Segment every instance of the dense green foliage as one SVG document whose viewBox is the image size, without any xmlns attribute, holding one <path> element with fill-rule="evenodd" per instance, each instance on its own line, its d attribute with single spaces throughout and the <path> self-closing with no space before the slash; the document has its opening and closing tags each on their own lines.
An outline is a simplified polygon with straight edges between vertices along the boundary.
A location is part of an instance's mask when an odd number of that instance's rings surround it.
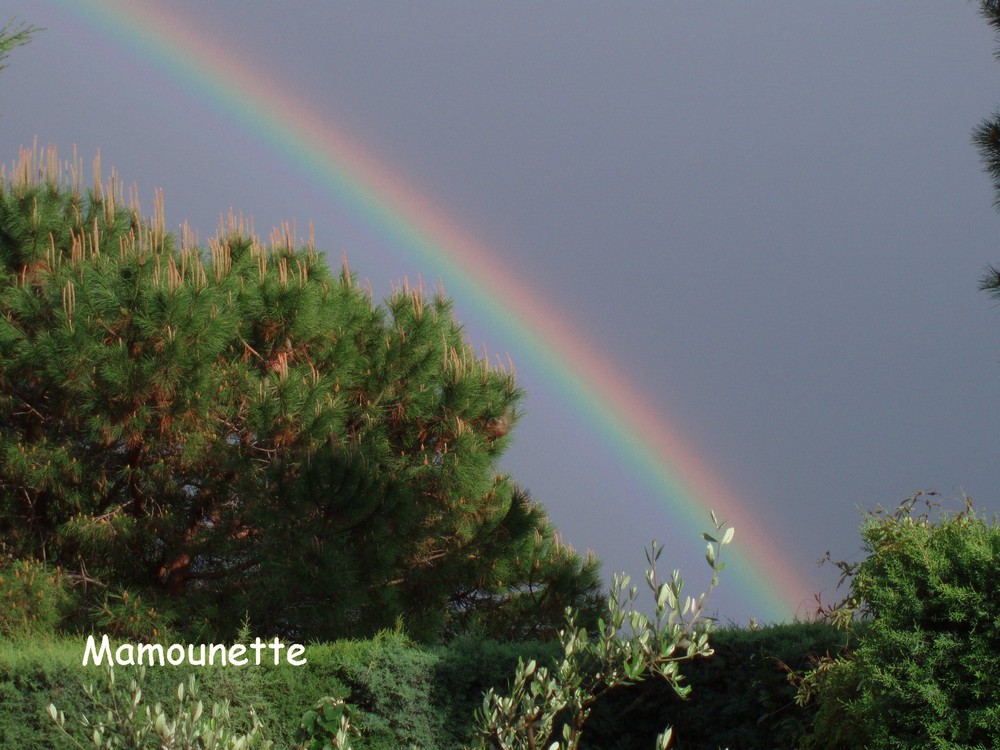
<svg viewBox="0 0 1000 750">
<path fill-rule="evenodd" d="M 94 716 L 93 706 L 82 689 L 83 684 L 95 684 L 102 699 L 107 697 L 103 668 L 92 665 L 81 667 L 83 640 L 47 640 L 35 638 L 0 642 L 0 718 L 0 746 L 39 750 L 62 747 L 46 710 L 48 703 L 55 703 L 67 718 L 67 727 L 79 728 L 79 718 L 85 715 Z M 317 694 L 348 692 L 320 662 L 307 670 L 267 668 L 258 669 L 206 668 L 197 670 L 200 693 L 210 701 L 229 701 L 233 707 L 236 727 L 242 731 L 248 730 L 249 708 L 254 707 L 267 729 L 267 736 L 289 747 L 296 722 Z M 191 668 L 158 667 L 147 670 L 143 688 L 147 704 L 170 702 L 178 684 L 187 680 Z M 120 667 L 115 670 L 119 683 L 127 685 L 135 670 Z"/>
<path fill-rule="evenodd" d="M 556 628 L 567 604 L 592 613 L 598 584 L 596 561 L 561 544 L 541 508 L 494 466 L 509 440 L 521 395 L 510 371 L 476 357 L 453 318 L 449 299 L 404 285 L 380 308 L 346 269 L 334 277 L 312 244 L 299 248 L 289 226 L 264 246 L 236 219 L 204 250 L 165 231 L 162 207 L 146 222 L 134 201 L 125 206 L 116 180 L 82 191 L 79 165 L 69 165 L 74 180 L 64 185 L 55 155 L 28 151 L 0 185 L 0 423 L 0 552 L 9 560 L 37 560 L 62 569 L 61 581 L 74 583 L 83 602 L 71 612 L 83 625 L 134 638 L 156 638 L 177 630 L 190 637 L 231 636 L 246 613 L 255 632 L 322 638 L 373 632 L 403 617 L 408 631 L 423 638 L 471 627 L 513 638 Z"/>
<path fill-rule="evenodd" d="M 1000 562 L 1000 526 L 977 517 L 969 505 L 965 511 L 932 519 L 929 511 L 917 514 L 914 507 L 917 495 L 893 513 L 871 513 L 861 531 L 867 557 L 857 565 L 843 565 L 852 589 L 843 606 L 863 618 L 865 625 L 850 653 L 823 667 L 807 686 L 820 702 L 824 726 L 842 725 L 864 746 L 913 750 L 930 747 L 971 748 L 995 747 L 1000 738 L 1000 580 L 996 575 Z M 836 744 L 818 728 L 807 747 L 844 747 L 843 736 Z"/>
<path fill-rule="evenodd" d="M 36 561 L 26 559 L 5 561 L 0 556 L 0 634 L 15 634 L 22 635 L 51 633 L 59 625 L 65 610 L 69 608 L 71 599 L 67 591 L 68 587 L 60 572 Z"/>
<path fill-rule="evenodd" d="M 335 642 L 307 647 L 307 666 L 207 667 L 196 669 L 200 698 L 207 703 L 229 701 L 237 731 L 248 731 L 249 709 L 254 708 L 264 728 L 264 736 L 280 748 L 293 748 L 300 720 L 322 695 L 345 699 L 360 734 L 353 745 L 360 750 L 398 750 L 414 744 L 427 750 L 459 750 L 473 737 L 475 712 L 486 689 L 506 687 L 519 659 L 551 663 L 557 654 L 554 646 L 532 642 L 518 645 L 467 637 L 454 640 L 449 646 L 422 647 L 396 632 L 385 632 L 370 640 Z M 80 683 L 104 684 L 102 667 L 81 667 L 83 648 L 80 638 L 50 641 L 36 639 L 0 642 L 0 747 L 15 747 L 21 750 L 49 750 L 60 747 L 45 708 L 55 702 L 70 726 L 92 710 Z M 157 667 L 147 669 L 143 690 L 147 703 L 172 703 L 177 684 L 187 680 L 191 667 Z M 116 667 L 117 682 L 126 684 L 134 672 L 131 668 Z"/>
<path fill-rule="evenodd" d="M 862 707 L 880 747 L 927 747 L 929 741 L 967 747 L 991 746 L 1000 736 L 1000 589 L 996 577 L 1000 559 L 1000 529 L 969 513 L 933 523 L 909 518 L 872 521 L 862 535 L 872 552 L 854 578 L 854 591 L 867 605 L 873 622 L 856 652 L 859 663 L 866 667 Z"/>
<path fill-rule="evenodd" d="M 307 667 L 197 668 L 199 695 L 207 703 L 229 701 L 236 730 L 246 731 L 251 706 L 260 718 L 264 734 L 278 748 L 293 748 L 300 718 L 325 695 L 345 700 L 360 735 L 352 741 L 356 749 L 397 750 L 415 744 L 425 750 L 458 750 L 470 744 L 477 728 L 473 719 L 486 690 L 506 691 L 519 659 L 556 670 L 560 659 L 557 645 L 533 643 L 514 645 L 467 636 L 441 647 L 422 647 L 391 631 L 370 640 L 334 642 L 307 648 Z M 691 661 L 682 671 L 692 691 L 688 699 L 680 699 L 669 683 L 656 677 L 607 693 L 595 704 L 581 748 L 651 750 L 656 735 L 671 724 L 677 750 L 728 748 L 732 750 L 793 748 L 811 725 L 817 708 L 798 708 L 783 665 L 801 670 L 812 657 L 836 652 L 845 635 L 824 624 L 793 624 L 755 630 L 724 628 L 712 631 L 713 657 Z M 80 682 L 102 683 L 102 669 L 79 666 L 83 647 L 79 639 L 51 642 L 36 640 L 0 643 L 0 745 L 35 750 L 56 747 L 45 707 L 53 701 L 71 724 L 89 710 Z M 148 703 L 170 703 L 177 684 L 186 680 L 191 668 L 148 668 L 144 688 Z M 116 668 L 119 681 L 126 684 L 132 669 Z"/>
<path fill-rule="evenodd" d="M 343 701 L 361 735 L 351 738 L 355 748 L 462 748 L 476 737 L 488 747 L 532 747 L 526 738 L 562 737 L 564 747 L 622 748 L 666 746 L 656 739 L 665 724 L 672 725 L 677 748 L 901 748 L 989 748 L 1000 736 L 1000 590 L 995 574 L 1000 557 L 1000 524 L 986 522 L 970 510 L 936 517 L 914 511 L 920 494 L 892 513 L 873 512 L 861 528 L 866 555 L 860 563 L 841 564 L 851 589 L 837 613 L 847 632 L 823 623 L 712 631 L 712 657 L 688 664 L 680 689 L 678 663 L 707 652 L 706 634 L 680 622 L 678 579 L 652 587 L 668 615 L 665 629 L 634 614 L 611 594 L 608 624 L 589 637 L 570 621 L 563 631 L 561 655 L 551 645 L 518 648 L 468 636 L 433 650 L 415 645 L 398 632 L 386 632 L 372 640 L 311 646 L 308 668 L 198 669 L 206 700 L 230 701 L 241 716 L 253 705 L 275 747 L 291 747 L 302 712 Z M 80 642 L 47 651 L 35 639 L 0 651 L 0 700 L 11 708 L 12 722 L 0 724 L 0 741 L 44 748 L 44 706 L 57 695 L 67 716 L 79 707 Z M 178 669 L 156 669 L 153 696 L 185 677 Z M 633 621 L 633 631 L 611 636 L 627 620 Z M 645 680 L 651 669 L 669 678 Z M 331 711 L 328 730 L 342 715 Z M 315 703 L 328 694 L 334 701 Z"/>
<path fill-rule="evenodd" d="M 573 608 L 567 608 L 558 659 L 550 646 L 530 646 L 529 657 L 497 642 L 468 636 L 436 650 L 417 647 L 398 631 L 382 633 L 372 640 L 315 645 L 308 651 L 309 667 L 201 667 L 213 713 L 205 713 L 202 702 L 193 698 L 193 682 L 185 695 L 180 686 L 172 709 L 166 709 L 135 681 L 126 689 L 107 680 L 103 692 L 87 685 L 81 723 L 66 722 L 76 708 L 65 695 L 47 705 L 47 713 L 65 740 L 85 745 L 74 733 L 95 731 L 96 745 L 154 747 L 159 742 L 194 748 L 204 738 L 227 750 L 274 741 L 279 748 L 288 744 L 289 715 L 270 716 L 307 705 L 294 736 L 307 747 L 466 747 L 471 740 L 483 748 L 579 748 L 590 713 L 605 696 L 637 681 L 658 677 L 678 695 L 687 695 L 680 665 L 712 654 L 708 639 L 713 620 L 704 617 L 704 607 L 724 565 L 720 552 L 733 538 L 733 530 L 717 522 L 715 536 L 707 534 L 706 558 L 713 572 L 711 589 L 696 598 L 683 596 L 683 581 L 676 570 L 667 581 L 659 581 L 655 566 L 663 550 L 655 545 L 648 555 L 647 585 L 655 601 L 652 618 L 634 607 L 638 590 L 624 577 L 616 577 L 593 637 L 577 624 Z M 35 645 L 27 655 L 0 652 L 0 686 L 6 669 L 12 680 L 39 672 Z M 22 710 L 34 721 L 47 690 L 22 690 Z M 275 701 L 274 676 L 311 676 L 290 689 L 286 682 Z M 329 679 L 318 700 L 302 691 L 314 687 L 317 673 Z M 268 736 L 260 719 L 276 718 L 274 736 Z M 656 748 L 667 748 L 671 735 L 669 730 L 656 738 Z M 515 655 L 518 663 L 509 689 L 502 677 L 510 673 Z M 229 706 L 248 717 L 240 727 Z M 243 643 L 251 638 L 246 624 L 237 638 Z M 474 731 L 469 722 L 481 694 Z M 178 669 L 158 668 L 157 675 L 176 674 Z M 48 655 L 66 661 L 65 648 Z M 555 731 L 562 739 L 548 742 Z"/>
</svg>

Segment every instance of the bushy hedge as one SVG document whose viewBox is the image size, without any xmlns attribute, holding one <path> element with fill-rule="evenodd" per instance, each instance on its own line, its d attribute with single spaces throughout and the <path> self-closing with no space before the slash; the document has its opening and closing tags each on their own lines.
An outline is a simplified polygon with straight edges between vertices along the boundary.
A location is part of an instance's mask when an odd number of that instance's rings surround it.
<svg viewBox="0 0 1000 750">
<path fill-rule="evenodd" d="M 870 556 L 856 571 L 855 590 L 869 606 L 868 624 L 850 630 L 852 651 L 843 650 L 848 633 L 824 623 L 793 623 L 754 629 L 725 628 L 713 632 L 714 656 L 687 664 L 682 671 L 693 692 L 683 702 L 663 680 L 653 679 L 608 693 L 595 707 L 582 748 L 646 750 L 666 724 L 673 725 L 676 750 L 787 750 L 791 748 L 859 748 L 994 747 L 1000 734 L 996 720 L 999 692 L 996 577 L 993 573 L 1000 550 L 999 529 L 969 514 L 935 523 L 901 517 L 876 520 L 864 530 Z M 385 632 L 372 639 L 309 645 L 306 667 L 148 668 L 144 690 L 147 703 L 165 701 L 192 670 L 197 674 L 201 697 L 208 702 L 228 700 L 243 732 L 252 705 L 277 748 L 292 748 L 299 719 L 323 695 L 345 698 L 361 734 L 354 746 L 360 750 L 458 750 L 472 741 L 475 713 L 487 688 L 506 689 L 520 658 L 553 664 L 558 650 L 555 644 L 504 644 L 469 636 L 435 648 L 417 645 L 398 632 Z M 80 683 L 103 683 L 100 667 L 81 667 L 84 639 L 50 640 L 34 635 L 0 643 L 0 747 L 36 750 L 63 747 L 50 727 L 44 708 L 53 701 L 73 723 L 88 710 Z M 827 653 L 841 659 L 814 681 L 819 696 L 805 708 L 796 705 L 796 685 L 788 673 L 804 674 Z"/>
<path fill-rule="evenodd" d="M 843 659 L 825 666 L 812 677 L 814 694 L 821 711 L 815 733 L 804 747 L 816 750 L 847 747 L 873 747 L 903 750 L 942 748 L 975 750 L 1000 746 L 1000 524 L 976 516 L 970 504 L 960 513 L 935 512 L 935 502 L 927 501 L 928 511 L 918 513 L 924 492 L 904 502 L 894 514 L 880 510 L 870 515 L 861 530 L 867 558 L 855 565 L 841 564 L 850 581 L 851 594 L 841 607 L 860 616 L 867 626 L 862 634 L 855 633 L 855 649 Z M 851 745 L 829 731 L 838 727 L 851 729 Z"/>
<path fill-rule="evenodd" d="M 95 714 L 82 691 L 83 683 L 93 683 L 100 689 L 105 683 L 103 667 L 81 665 L 85 642 L 81 639 L 0 641 L 0 725 L 0 747 L 24 750 L 47 750 L 64 746 L 54 733 L 45 709 L 52 702 L 66 715 L 68 725 L 78 726 L 80 716 Z M 250 706 L 254 707 L 268 731 L 267 735 L 280 747 L 289 747 L 300 716 L 321 695 L 346 695 L 348 690 L 320 659 L 304 667 L 262 667 L 226 668 L 156 667 L 147 669 L 143 689 L 145 703 L 169 702 L 178 684 L 193 672 L 197 675 L 201 696 L 210 703 L 227 699 L 232 703 L 234 716 L 245 721 Z M 123 680 L 136 672 L 129 668 L 118 667 L 115 678 Z"/>
<path fill-rule="evenodd" d="M 363 734 L 356 746 L 373 750 L 397 750 L 414 746 L 428 750 L 464 747 L 471 739 L 475 709 L 481 705 L 483 692 L 491 687 L 504 688 L 514 673 L 519 657 L 554 660 L 557 650 L 554 645 L 532 644 L 511 645 L 468 637 L 457 640 L 448 646 L 430 649 L 417 647 L 396 633 L 383 633 L 372 639 L 317 646 L 309 650 L 310 667 L 314 659 L 347 687 L 347 703 L 353 708 L 354 721 Z"/>
<path fill-rule="evenodd" d="M 143 690 L 145 703 L 168 702 L 175 689 L 193 671 L 197 676 L 200 696 L 208 703 L 229 699 L 235 717 L 245 722 L 253 705 L 276 748 L 291 748 L 300 717 L 322 696 L 344 697 L 352 708 L 355 724 L 363 733 L 354 746 L 359 750 L 397 750 L 415 745 L 426 750 L 445 750 L 462 747 L 472 737 L 474 709 L 481 704 L 483 691 L 491 687 L 504 688 L 514 672 L 518 658 L 554 658 L 556 649 L 542 644 L 505 644 L 472 638 L 459 639 L 447 647 L 421 648 L 399 633 L 388 632 L 369 640 L 335 642 L 307 647 L 305 667 L 148 667 Z M 45 640 L 37 638 L 0 642 L 0 747 L 22 750 L 48 750 L 64 746 L 52 730 L 45 708 L 54 702 L 72 725 L 89 709 L 81 686 L 85 682 L 103 685 L 103 667 L 81 667 L 84 639 Z M 127 667 L 116 668 L 119 680 L 132 673 Z"/>
<path fill-rule="evenodd" d="M 308 646 L 306 667 L 168 667 L 147 669 L 144 693 L 147 702 L 168 701 L 178 683 L 194 670 L 204 701 L 230 700 L 234 716 L 245 723 L 252 705 L 277 748 L 291 748 L 300 717 L 323 695 L 346 698 L 361 736 L 354 745 L 361 750 L 397 750 L 414 746 L 427 750 L 458 750 L 472 739 L 474 714 L 487 688 L 505 689 L 520 658 L 554 662 L 558 648 L 553 644 L 504 644 L 468 636 L 436 649 L 418 646 L 399 633 L 387 632 L 368 640 L 344 641 Z M 663 680 L 652 679 L 610 694 L 598 704 L 589 723 L 585 748 L 651 748 L 656 735 L 668 724 L 675 726 L 675 748 L 783 749 L 795 747 L 800 737 L 809 730 L 815 709 L 801 709 L 794 705 L 795 688 L 787 679 L 788 668 L 801 672 L 808 668 L 808 657 L 839 651 L 844 635 L 825 624 L 801 623 L 755 629 L 720 629 L 713 635 L 714 657 L 689 664 L 684 672 L 693 690 L 690 698 L 682 702 Z M 83 682 L 103 683 L 101 667 L 81 667 L 84 639 L 46 640 L 0 641 L 0 747 L 41 750 L 60 747 L 44 710 L 53 701 L 74 724 L 88 709 L 81 687 Z M 117 669 L 122 678 L 130 673 L 125 667 Z"/>
<path fill-rule="evenodd" d="M 611 694 L 596 708 L 585 747 L 604 750 L 652 748 L 654 737 L 667 724 L 674 726 L 674 749 L 689 750 L 727 748 L 731 750 L 786 750 L 796 747 L 799 739 L 810 730 L 815 708 L 802 709 L 795 704 L 796 687 L 788 680 L 789 671 L 801 672 L 811 667 L 811 658 L 841 651 L 846 635 L 826 623 L 789 623 L 754 629 L 725 628 L 712 632 L 713 657 L 689 663 L 683 671 L 692 690 L 688 699 L 682 701 L 663 681 L 650 680 Z"/>
</svg>

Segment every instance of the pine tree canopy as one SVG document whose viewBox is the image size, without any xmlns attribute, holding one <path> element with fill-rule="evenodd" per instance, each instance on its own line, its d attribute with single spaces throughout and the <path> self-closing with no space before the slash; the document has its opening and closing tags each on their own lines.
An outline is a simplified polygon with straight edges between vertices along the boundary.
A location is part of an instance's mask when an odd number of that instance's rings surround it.
<svg viewBox="0 0 1000 750">
<path fill-rule="evenodd" d="M 69 624 L 140 637 L 231 635 L 246 616 L 255 631 L 313 639 L 367 634 L 401 620 L 409 633 L 425 639 L 471 627 L 514 638 L 559 626 L 566 605 L 592 610 L 598 598 L 597 562 L 561 543 L 541 507 L 494 466 L 508 444 L 521 396 L 510 368 L 491 364 L 471 349 L 446 297 L 403 284 L 380 306 L 346 268 L 333 275 L 311 242 L 299 248 L 292 227 L 283 227 L 263 245 L 244 221 L 231 216 L 216 238 L 199 248 L 188 231 L 166 232 L 161 197 L 150 220 L 142 217 L 136 199 L 124 200 L 117 176 L 103 185 L 98 162 L 92 188 L 81 187 L 81 165 L 35 149 L 23 151 L 16 166 L 0 175 L 0 562 L 31 560 L 57 571 L 73 596 Z"/>
</svg>

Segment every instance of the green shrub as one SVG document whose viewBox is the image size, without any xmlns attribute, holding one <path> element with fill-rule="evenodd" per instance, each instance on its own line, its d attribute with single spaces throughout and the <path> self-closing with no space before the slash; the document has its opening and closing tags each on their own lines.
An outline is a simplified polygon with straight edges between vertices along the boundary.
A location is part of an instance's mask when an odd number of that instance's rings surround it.
<svg viewBox="0 0 1000 750">
<path fill-rule="evenodd" d="M 60 570 L 34 560 L 24 559 L 4 563 L 0 556 L 0 635 L 29 634 L 52 634 L 62 620 L 71 601 L 65 578 Z"/>
<path fill-rule="evenodd" d="M 894 514 L 879 510 L 869 516 L 861 530 L 867 557 L 857 565 L 840 564 L 850 582 L 850 593 L 840 609 L 867 621 L 867 627 L 857 636 L 854 651 L 805 683 L 816 694 L 826 726 L 835 720 L 865 730 L 856 746 L 901 749 L 996 747 L 1000 739 L 1000 612 L 1000 526 L 977 517 L 969 500 L 963 512 L 931 514 L 937 503 L 927 502 L 927 511 L 917 514 L 914 507 L 925 496 L 921 493 L 905 501 Z M 835 747 L 817 730 L 806 745 L 811 748 Z"/>
<path fill-rule="evenodd" d="M 354 720 L 362 734 L 356 746 L 365 750 L 396 750 L 414 745 L 429 749 L 436 747 L 436 739 L 442 729 L 441 718 L 433 702 L 433 679 L 438 658 L 432 651 L 420 649 L 404 635 L 396 631 L 386 631 L 369 640 L 339 644 L 332 654 L 338 674 L 351 691 L 348 700 L 354 711 Z"/>
<path fill-rule="evenodd" d="M 22 750 L 49 750 L 54 746 L 47 706 L 54 702 L 67 717 L 81 716 L 92 712 L 92 705 L 81 684 L 102 682 L 102 668 L 94 665 L 82 666 L 83 639 L 22 639 L 0 642 L 0 747 Z M 229 702 L 234 713 L 234 729 L 245 733 L 251 729 L 247 719 L 251 705 L 277 746 L 290 747 L 299 718 L 318 695 L 338 691 L 337 684 L 318 685 L 304 674 L 298 678 L 287 673 L 296 668 L 255 668 L 207 667 L 198 669 L 199 692 L 210 702 Z M 172 702 L 177 684 L 189 678 L 191 667 L 167 667 L 148 669 L 143 686 L 143 694 L 148 704 Z M 286 683 L 301 684 L 310 691 L 308 697 L 288 691 Z M 119 675 L 126 684 L 134 673 L 122 666 Z"/>
<path fill-rule="evenodd" d="M 252 706 L 263 727 L 263 734 L 278 748 L 297 748 L 296 736 L 304 714 L 315 707 L 321 695 L 344 701 L 360 734 L 351 741 L 355 750 L 408 748 L 413 743 L 427 750 L 458 750 L 468 743 L 474 732 L 474 712 L 487 688 L 506 688 L 519 658 L 549 663 L 556 653 L 552 644 L 508 644 L 468 636 L 446 645 L 430 648 L 413 644 L 403 634 L 391 631 L 368 641 L 341 641 L 307 646 L 307 666 L 197 667 L 198 691 L 206 703 L 229 702 L 237 731 L 246 733 L 251 727 L 246 722 Z M 53 702 L 69 717 L 79 716 L 91 710 L 80 683 L 101 681 L 101 667 L 82 667 L 83 638 L 33 639 L 0 640 L 0 747 L 22 750 L 51 750 L 53 743 L 46 707 Z M 171 703 L 177 683 L 187 679 L 192 668 L 167 666 L 147 669 L 143 691 L 149 703 Z M 127 683 L 128 671 L 117 667 Z"/>
<path fill-rule="evenodd" d="M 821 659 L 799 683 L 799 693 L 797 701 L 800 705 L 809 706 L 815 711 L 811 730 L 800 739 L 799 750 L 858 749 L 869 747 L 869 732 L 862 719 L 849 708 L 858 698 L 861 680 L 857 663 L 851 656 L 838 656 Z"/>
</svg>

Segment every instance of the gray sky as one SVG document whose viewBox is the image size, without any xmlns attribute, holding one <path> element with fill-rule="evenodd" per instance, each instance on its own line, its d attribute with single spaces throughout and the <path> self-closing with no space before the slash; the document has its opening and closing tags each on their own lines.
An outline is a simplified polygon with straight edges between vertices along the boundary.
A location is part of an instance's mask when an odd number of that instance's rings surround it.
<svg viewBox="0 0 1000 750">
<path fill-rule="evenodd" d="M 181 2 L 168 5 L 227 49 L 235 49 L 360 141 L 495 251 L 581 329 L 595 348 L 625 371 L 663 419 L 671 423 L 739 496 L 784 555 L 829 599 L 836 576 L 815 562 L 828 549 L 838 558 L 858 555 L 859 506 L 892 505 L 917 489 L 935 489 L 952 498 L 966 492 L 989 514 L 997 510 L 1000 432 L 1000 314 L 975 284 L 988 263 L 1000 261 L 991 190 L 970 141 L 970 130 L 1000 103 L 1000 74 L 991 33 L 971 2 L 543 3 Z M 0 82 L 0 160 L 10 162 L 35 137 L 90 158 L 98 148 L 151 207 L 154 187 L 164 188 L 169 226 L 188 220 L 206 238 L 230 206 L 253 216 L 260 233 L 286 218 L 315 222 L 318 245 L 369 279 L 380 297 L 403 275 L 439 276 L 384 245 L 327 195 L 232 119 L 60 1 L 6 0 L 3 13 L 47 28 L 30 46 L 14 52 Z M 512 355 L 529 399 L 504 466 L 546 506 L 568 541 L 605 559 L 605 572 L 642 571 L 642 549 L 654 536 L 668 544 L 667 567 L 680 567 L 695 587 L 703 580 L 702 544 L 634 475 L 545 375 L 519 359 L 516 341 L 505 340 L 470 300 L 455 300 L 472 342 Z M 724 582 L 714 604 L 724 619 L 762 614 Z M 811 613 L 810 593 L 803 592 L 801 615 Z"/>
</svg>

